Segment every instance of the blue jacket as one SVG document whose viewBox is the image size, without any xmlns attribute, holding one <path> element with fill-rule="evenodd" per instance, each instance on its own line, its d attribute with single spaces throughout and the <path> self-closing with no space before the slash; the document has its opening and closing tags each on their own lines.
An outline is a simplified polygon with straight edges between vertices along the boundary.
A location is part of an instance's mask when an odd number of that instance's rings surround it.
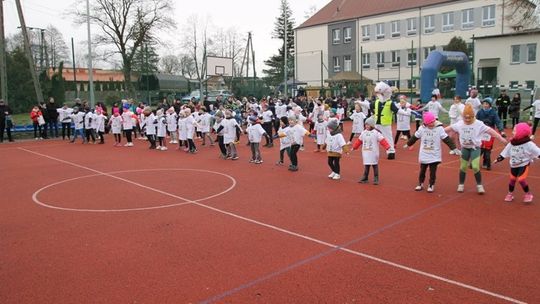
<svg viewBox="0 0 540 304">
<path fill-rule="evenodd" d="M 493 128 L 497 128 L 498 130 L 502 132 L 503 128 L 502 123 L 498 116 L 497 111 L 492 108 L 490 108 L 486 110 L 482 108 L 478 111 L 475 118 L 483 122 L 488 126 Z"/>
</svg>

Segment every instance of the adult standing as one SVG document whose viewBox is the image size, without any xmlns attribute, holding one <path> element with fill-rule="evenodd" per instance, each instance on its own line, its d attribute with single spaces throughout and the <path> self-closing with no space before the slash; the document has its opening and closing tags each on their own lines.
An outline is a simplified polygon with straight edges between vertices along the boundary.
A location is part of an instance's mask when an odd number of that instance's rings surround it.
<svg viewBox="0 0 540 304">
<path fill-rule="evenodd" d="M 520 93 L 515 93 L 517 94 L 514 94 L 513 98 L 510 102 L 510 104 L 508 110 L 509 115 L 512 121 L 512 129 L 513 129 L 515 125 L 519 123 L 520 116 L 521 98 Z"/>
<path fill-rule="evenodd" d="M 11 133 L 11 128 L 13 127 L 13 123 L 11 118 L 12 112 L 12 111 L 8 105 L 7 104 L 6 105 L 4 100 L 0 99 L 0 143 L 2 143 L 4 139 L 4 130 L 6 130 L 9 142 L 13 142 L 12 136 Z"/>
<path fill-rule="evenodd" d="M 377 97 L 372 109 L 376 123 L 376 127 L 382 134 L 390 146 L 390 147 L 387 151 L 387 155 L 388 159 L 395 159 L 395 150 L 393 142 L 392 127 L 392 122 L 393 114 L 398 112 L 398 108 L 395 103 L 391 100 L 392 90 L 389 85 L 383 82 L 378 82 L 375 88 L 375 93 Z"/>
<path fill-rule="evenodd" d="M 50 137 L 54 138 L 58 137 L 58 120 L 59 114 L 53 97 L 50 97 L 48 102 L 46 105 L 46 110 L 47 114 L 45 116 L 46 121 L 48 129 L 50 130 Z"/>
<path fill-rule="evenodd" d="M 499 118 L 502 122 L 504 128 L 506 128 L 508 109 L 510 105 L 510 99 L 506 92 L 506 90 L 501 90 L 501 92 L 499 96 L 496 100 L 497 111 Z"/>
</svg>

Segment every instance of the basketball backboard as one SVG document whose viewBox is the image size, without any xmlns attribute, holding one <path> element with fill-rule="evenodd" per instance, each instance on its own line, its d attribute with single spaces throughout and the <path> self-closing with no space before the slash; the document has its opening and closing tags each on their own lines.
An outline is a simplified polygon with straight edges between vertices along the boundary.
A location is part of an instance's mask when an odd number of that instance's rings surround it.
<svg viewBox="0 0 540 304">
<path fill-rule="evenodd" d="M 207 56 L 207 76 L 232 76 L 233 62 L 232 58 L 223 57 Z"/>
</svg>

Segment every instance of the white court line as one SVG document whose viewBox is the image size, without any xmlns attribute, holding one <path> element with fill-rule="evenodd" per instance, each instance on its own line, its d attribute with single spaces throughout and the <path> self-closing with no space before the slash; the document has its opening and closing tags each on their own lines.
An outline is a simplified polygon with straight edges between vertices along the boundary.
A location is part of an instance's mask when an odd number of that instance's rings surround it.
<svg viewBox="0 0 540 304">
<path fill-rule="evenodd" d="M 403 265 L 386 260 L 357 251 L 349 249 L 295 232 L 269 224 L 216 208 L 193 201 L 150 187 L 125 179 L 121 178 L 80 165 L 26 149 L 20 148 L 22 150 L 37 155 L 94 172 L 98 173 L 133 184 L 139 185 L 144 188 L 177 198 L 186 202 L 226 215 L 280 232 L 306 240 L 328 247 L 355 255 L 393 267 L 437 280 L 453 285 L 510 302 L 518 304 L 527 304 L 527 303 L 510 297 L 499 294 L 480 288 L 440 276 Z"/>
<path fill-rule="evenodd" d="M 42 202 L 38 197 L 41 192 L 49 188 L 72 181 L 91 177 L 102 176 L 104 174 L 91 174 L 89 175 L 81 176 L 60 181 L 44 186 L 33 193 L 32 198 L 35 203 L 47 208 L 66 211 L 87 212 L 96 212 L 100 213 L 117 212 L 142 211 L 160 209 L 185 205 L 193 203 L 190 201 L 186 201 L 179 203 L 165 205 L 161 205 L 149 207 L 114 209 L 96 209 L 74 208 L 60 207 Z M 161 169 L 147 169 L 127 170 L 108 172 L 107 174 L 129 173 L 136 172 L 161 171 L 190 171 L 210 173 L 221 175 L 229 178 L 232 182 L 230 187 L 219 193 L 199 199 L 194 200 L 192 201 L 199 202 L 204 201 L 224 194 L 232 190 L 236 185 L 236 181 L 233 177 L 219 172 L 196 169 L 172 168 L 165 168 Z"/>
</svg>

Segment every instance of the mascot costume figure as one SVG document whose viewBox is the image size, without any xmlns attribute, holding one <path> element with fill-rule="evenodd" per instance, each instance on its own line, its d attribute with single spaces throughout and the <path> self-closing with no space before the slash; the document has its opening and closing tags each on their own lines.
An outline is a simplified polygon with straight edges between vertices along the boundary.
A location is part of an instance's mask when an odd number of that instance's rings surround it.
<svg viewBox="0 0 540 304">
<path fill-rule="evenodd" d="M 374 91 L 377 97 L 376 101 L 372 106 L 372 110 L 374 117 L 376 121 L 376 128 L 381 132 L 388 143 L 389 143 L 390 147 L 387 151 L 387 155 L 388 159 L 395 159 L 395 148 L 393 142 L 392 128 L 392 124 L 393 114 L 399 110 L 395 104 L 391 99 L 392 91 L 391 87 L 387 84 L 383 82 L 380 82 L 376 84 Z"/>
</svg>

